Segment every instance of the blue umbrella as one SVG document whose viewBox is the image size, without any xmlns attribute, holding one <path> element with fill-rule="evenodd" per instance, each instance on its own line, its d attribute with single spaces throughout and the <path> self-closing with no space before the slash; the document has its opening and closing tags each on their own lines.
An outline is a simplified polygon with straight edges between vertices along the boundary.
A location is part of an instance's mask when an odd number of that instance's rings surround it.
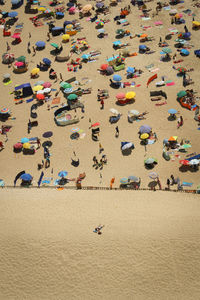
<svg viewBox="0 0 200 300">
<path fill-rule="evenodd" d="M 113 42 L 114 46 L 122 45 L 121 44 L 121 42 L 122 41 L 118 40 Z"/>
<path fill-rule="evenodd" d="M 180 53 L 185 56 L 187 56 L 191 53 L 186 49 L 181 49 Z"/>
<path fill-rule="evenodd" d="M 14 5 L 18 4 L 18 2 L 19 4 L 21 0 L 11 0 L 11 3 Z"/>
<path fill-rule="evenodd" d="M 25 138 L 27 137 L 21 139 L 21 143 L 25 143 L 29 142 L 29 138 Z"/>
<path fill-rule="evenodd" d="M 70 24 L 72 24 L 72 22 L 70 21 L 64 21 L 64 27 Z"/>
<path fill-rule="evenodd" d="M 21 175 L 20 178 L 21 179 L 25 181 L 30 181 L 34 178 L 28 173 L 25 173 Z"/>
<path fill-rule="evenodd" d="M 101 33 L 105 33 L 105 30 L 102 28 L 97 30 L 99 31 L 97 32 Z"/>
<path fill-rule="evenodd" d="M 99 3 L 96 3 L 96 7 L 98 8 L 102 8 L 104 5 L 105 4 L 101 2 L 97 2 Z"/>
<path fill-rule="evenodd" d="M 139 182 L 139 178 L 135 176 L 132 176 L 132 175 L 128 177 L 129 180 L 135 182 Z"/>
<path fill-rule="evenodd" d="M 134 144 L 130 142 L 121 142 L 121 149 L 122 151 L 125 150 L 132 148 L 134 149 Z"/>
<path fill-rule="evenodd" d="M 62 12 L 56 12 L 56 16 L 64 16 L 64 13 Z"/>
<path fill-rule="evenodd" d="M 58 174 L 59 177 L 63 177 L 62 178 L 67 176 L 68 172 L 66 171 L 60 171 Z"/>
<path fill-rule="evenodd" d="M 90 56 L 91 55 L 85 54 L 81 56 L 81 58 L 87 60 Z"/>
<path fill-rule="evenodd" d="M 68 5 L 66 6 L 70 8 L 74 6 L 74 3 L 69 2 L 66 4 Z"/>
<path fill-rule="evenodd" d="M 120 183 L 123 184 L 127 184 L 128 182 L 128 178 L 122 178 L 121 180 L 120 178 Z"/>
<path fill-rule="evenodd" d="M 50 138 L 53 134 L 53 132 L 52 131 L 48 131 L 44 133 L 43 136 L 45 138 Z"/>
<path fill-rule="evenodd" d="M 139 49 L 142 50 L 144 50 L 148 47 L 145 45 L 139 45 Z"/>
<path fill-rule="evenodd" d="M 45 46 L 45 42 L 43 41 L 38 41 L 34 44 L 39 48 L 44 48 Z"/>
<path fill-rule="evenodd" d="M 13 11 L 8 13 L 8 17 L 13 18 L 17 17 L 18 16 L 18 12 Z"/>
<path fill-rule="evenodd" d="M 128 72 L 126 73 L 131 73 L 131 74 L 135 72 L 135 68 L 131 67 L 128 67 L 126 71 Z"/>
<path fill-rule="evenodd" d="M 152 129 L 149 125 L 144 125 L 140 127 L 139 132 L 139 133 L 143 134 L 141 133 L 150 133 Z"/>
<path fill-rule="evenodd" d="M 187 32 L 183 34 L 183 38 L 188 39 L 191 37 L 191 33 L 189 32 Z"/>
<path fill-rule="evenodd" d="M 173 115 L 177 113 L 177 110 L 173 109 L 169 109 L 168 112 L 168 113 Z"/>
<path fill-rule="evenodd" d="M 51 65 L 51 60 L 47 58 L 43 58 L 43 62 L 47 65 L 49 65 L 47 66 Z"/>
<path fill-rule="evenodd" d="M 114 75 L 113 76 L 113 80 L 117 82 L 121 81 L 122 79 L 122 77 L 120 75 L 116 74 Z"/>
</svg>

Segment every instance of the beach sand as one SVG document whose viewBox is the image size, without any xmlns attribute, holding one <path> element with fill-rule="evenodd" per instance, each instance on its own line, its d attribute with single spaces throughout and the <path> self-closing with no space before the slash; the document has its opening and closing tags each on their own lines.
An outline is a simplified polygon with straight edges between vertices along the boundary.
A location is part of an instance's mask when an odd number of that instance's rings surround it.
<svg viewBox="0 0 200 300">
<path fill-rule="evenodd" d="M 170 192 L 118 191 L 52 191 L 40 190 L 5 189 L 1 191 L 0 212 L 0 299 L 138 299 L 198 299 L 200 291 L 200 265 L 199 261 L 200 253 L 200 203 L 197 195 Z M 93 232 L 94 228 L 100 224 L 105 225 L 100 236 Z"/>
</svg>

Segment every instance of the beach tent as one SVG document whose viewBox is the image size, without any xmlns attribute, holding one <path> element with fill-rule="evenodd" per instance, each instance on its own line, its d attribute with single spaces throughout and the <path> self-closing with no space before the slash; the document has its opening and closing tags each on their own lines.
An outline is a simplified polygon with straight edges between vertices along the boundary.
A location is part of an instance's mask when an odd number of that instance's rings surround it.
<svg viewBox="0 0 200 300">
<path fill-rule="evenodd" d="M 33 93 L 33 91 L 30 83 L 26 83 L 15 87 L 15 91 L 21 90 L 22 88 L 22 97 L 24 97 L 24 98 L 32 95 Z"/>
</svg>

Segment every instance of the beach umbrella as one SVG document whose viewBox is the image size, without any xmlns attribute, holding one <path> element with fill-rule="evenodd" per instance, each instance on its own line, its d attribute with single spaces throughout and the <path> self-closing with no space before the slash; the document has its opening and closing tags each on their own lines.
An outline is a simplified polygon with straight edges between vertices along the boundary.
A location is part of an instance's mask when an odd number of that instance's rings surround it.
<svg viewBox="0 0 200 300">
<path fill-rule="evenodd" d="M 185 32 L 183 35 L 184 40 L 185 39 L 189 39 L 191 37 L 191 33 L 189 32 Z"/>
<path fill-rule="evenodd" d="M 41 5 L 38 9 L 38 11 L 40 11 L 44 12 L 46 9 L 46 7 L 42 6 Z"/>
<path fill-rule="evenodd" d="M 23 144 L 23 148 L 26 149 L 30 149 L 31 146 L 29 142 L 27 142 Z"/>
<path fill-rule="evenodd" d="M 113 44 L 114 46 L 118 46 L 122 44 L 120 40 L 116 40 L 118 41 L 114 41 Z"/>
<path fill-rule="evenodd" d="M 67 176 L 68 172 L 66 171 L 60 171 L 58 174 L 59 177 L 63 178 Z"/>
<path fill-rule="evenodd" d="M 152 129 L 149 125 L 142 125 L 139 130 L 139 133 L 142 133 L 140 134 L 145 133 L 150 133 Z"/>
<path fill-rule="evenodd" d="M 88 60 L 90 56 L 91 55 L 85 54 L 84 54 L 80 57 L 84 60 Z"/>
<path fill-rule="evenodd" d="M 73 28 L 73 24 L 69 23 L 71 24 L 67 24 L 65 28 L 69 30 L 72 30 Z"/>
<path fill-rule="evenodd" d="M 27 137 L 23 138 L 22 137 L 21 142 L 22 144 L 27 143 L 29 142 L 29 138 L 25 138 Z"/>
<path fill-rule="evenodd" d="M 108 68 L 108 65 L 106 64 L 102 64 L 100 68 L 103 72 L 104 71 Z"/>
<path fill-rule="evenodd" d="M 185 55 L 183 56 L 187 56 L 191 53 L 186 49 L 181 49 L 180 54 Z"/>
<path fill-rule="evenodd" d="M 178 13 L 174 16 L 177 18 L 182 18 L 183 16 L 183 14 L 179 13 Z"/>
<path fill-rule="evenodd" d="M 107 75 L 111 75 L 115 72 L 114 71 L 112 66 L 108 66 L 106 70 Z"/>
<path fill-rule="evenodd" d="M 24 56 L 19 56 L 19 57 L 15 59 L 19 62 L 25 62 L 26 61 L 26 57 Z"/>
<path fill-rule="evenodd" d="M 24 63 L 22 62 L 17 61 L 13 64 L 18 67 L 24 66 Z"/>
<path fill-rule="evenodd" d="M 0 179 L 0 186 L 3 187 L 5 186 L 5 183 L 3 179 Z"/>
<path fill-rule="evenodd" d="M 8 62 L 12 62 L 14 59 L 14 54 L 10 53 L 6 53 L 2 55 L 2 59 L 4 63 Z"/>
<path fill-rule="evenodd" d="M 180 98 L 181 98 L 187 95 L 187 92 L 185 91 L 180 91 L 177 93 L 177 97 Z"/>
<path fill-rule="evenodd" d="M 179 163 L 186 166 L 189 165 L 189 161 L 185 159 L 186 160 L 180 160 Z"/>
<path fill-rule="evenodd" d="M 134 115 L 132 116 L 138 116 L 140 114 L 139 111 L 135 110 L 131 110 L 127 113 Z"/>
<path fill-rule="evenodd" d="M 148 158 L 144 160 L 144 163 L 148 165 L 149 164 L 157 163 L 157 159 L 155 158 L 151 158 L 153 157 L 149 158 Z"/>
<path fill-rule="evenodd" d="M 139 45 L 139 50 L 144 50 L 148 47 L 146 45 Z"/>
<path fill-rule="evenodd" d="M 159 177 L 158 173 L 154 172 L 150 172 L 149 174 L 149 178 L 153 179 L 157 179 Z"/>
<path fill-rule="evenodd" d="M 119 82 L 123 79 L 122 78 L 120 75 L 116 74 L 114 75 L 113 76 L 113 80 L 117 82 Z"/>
<path fill-rule="evenodd" d="M 16 143 L 13 147 L 16 149 L 22 149 L 23 145 L 24 144 L 17 142 L 19 143 Z"/>
<path fill-rule="evenodd" d="M 49 82 L 45 82 L 41 85 L 45 88 L 49 88 L 53 85 Z"/>
<path fill-rule="evenodd" d="M 174 115 L 178 112 L 177 111 L 176 109 L 169 109 L 168 112 L 169 114 Z"/>
<path fill-rule="evenodd" d="M 60 83 L 60 87 L 62 87 L 64 89 L 68 89 L 72 88 L 71 84 L 67 83 L 69 82 L 64 82 L 64 81 Z"/>
<path fill-rule="evenodd" d="M 74 3 L 70 2 L 68 2 L 67 4 L 67 8 L 68 7 L 70 8 L 74 6 Z"/>
<path fill-rule="evenodd" d="M 44 94 L 44 90 L 38 90 L 36 94 L 38 95 L 39 94 Z"/>
<path fill-rule="evenodd" d="M 42 93 L 40 93 L 36 95 L 37 100 L 44 100 L 45 98 L 44 94 Z"/>
<path fill-rule="evenodd" d="M 175 9 L 171 9 L 169 12 L 170 15 L 176 15 L 177 14 L 177 10 Z"/>
<path fill-rule="evenodd" d="M 117 115 L 119 114 L 118 110 L 117 110 L 113 108 L 112 108 L 109 110 L 112 114 Z"/>
<path fill-rule="evenodd" d="M 14 11 L 12 11 L 8 13 L 8 17 L 13 18 L 17 17 L 18 16 L 18 12 Z"/>
<path fill-rule="evenodd" d="M 121 180 L 120 178 L 120 183 L 123 184 L 128 184 L 129 180 L 128 182 L 128 178 L 122 178 Z"/>
<path fill-rule="evenodd" d="M 68 41 L 70 39 L 70 35 L 69 34 L 66 34 L 62 35 L 62 40 L 64 41 Z"/>
<path fill-rule="evenodd" d="M 49 66 L 51 65 L 51 60 L 47 58 L 43 58 L 43 63 Z"/>
<path fill-rule="evenodd" d="M 33 74 L 34 75 L 39 73 L 40 69 L 38 68 L 34 68 L 33 70 L 32 68 L 31 74 Z"/>
<path fill-rule="evenodd" d="M 53 132 L 52 131 L 48 131 L 44 133 L 43 136 L 45 138 L 50 138 L 53 134 Z"/>
<path fill-rule="evenodd" d="M 198 165 L 200 162 L 198 159 L 193 159 L 189 161 L 189 165 Z"/>
<path fill-rule="evenodd" d="M 104 7 L 104 3 L 102 2 L 97 2 L 96 4 L 96 8 L 99 8 L 97 9 L 102 8 Z"/>
<path fill-rule="evenodd" d="M 172 136 L 167 140 L 172 142 L 174 141 L 177 141 L 178 136 L 177 138 L 177 136 Z"/>
<path fill-rule="evenodd" d="M 20 0 L 11 0 L 12 5 L 16 5 L 20 3 Z"/>
<path fill-rule="evenodd" d="M 51 43 L 49 44 L 55 48 L 59 48 L 59 45 L 56 43 Z"/>
<path fill-rule="evenodd" d="M 200 22 L 196 21 L 193 21 L 192 24 L 196 26 L 200 26 Z"/>
<path fill-rule="evenodd" d="M 133 67 L 128 67 L 126 70 L 127 73 L 133 74 L 135 72 L 135 68 Z"/>
<path fill-rule="evenodd" d="M 79 127 L 75 127 L 70 130 L 73 132 L 77 132 L 81 129 Z"/>
<path fill-rule="evenodd" d="M 30 181 L 34 178 L 28 173 L 25 173 L 21 175 L 20 178 L 21 179 L 25 181 Z"/>
<path fill-rule="evenodd" d="M 121 142 L 121 150 L 124 150 L 132 148 L 134 146 L 133 143 L 129 142 Z"/>
<path fill-rule="evenodd" d="M 35 92 L 42 90 L 44 87 L 41 85 L 36 85 L 38 86 L 35 86 L 31 89 Z"/>
<path fill-rule="evenodd" d="M 40 80 L 41 81 L 37 81 L 34 85 L 35 86 L 39 85 L 43 85 L 44 83 L 44 81 Z"/>
<path fill-rule="evenodd" d="M 140 38 L 144 38 L 149 36 L 146 34 L 142 34 L 141 33 Z"/>
<path fill-rule="evenodd" d="M 44 88 L 43 91 L 46 95 L 47 94 L 51 92 L 51 88 Z"/>
<path fill-rule="evenodd" d="M 163 52 L 166 54 L 172 53 L 172 50 L 170 48 L 166 47 L 162 49 L 162 53 Z"/>
<path fill-rule="evenodd" d="M 119 93 L 116 95 L 116 97 L 118 100 L 126 98 L 125 97 L 125 93 L 121 93 L 123 92 Z"/>
<path fill-rule="evenodd" d="M 73 88 L 66 88 L 66 90 L 65 88 L 63 92 L 66 94 L 68 94 L 72 92 L 73 90 Z"/>
<path fill-rule="evenodd" d="M 95 123 L 90 126 L 94 128 L 95 127 L 101 126 L 100 125 L 100 123 L 98 122 Z"/>
<path fill-rule="evenodd" d="M 191 145 L 189 144 L 185 144 L 181 146 L 181 148 L 186 149 L 191 148 Z"/>
<path fill-rule="evenodd" d="M 20 37 L 20 33 L 14 33 L 11 37 L 15 39 L 19 39 Z"/>
<path fill-rule="evenodd" d="M 183 67 L 178 67 L 176 70 L 180 73 L 184 73 L 188 70 Z"/>
<path fill-rule="evenodd" d="M 103 28 L 99 28 L 101 29 L 98 29 L 98 31 L 101 35 L 101 33 L 105 33 L 105 30 Z"/>
<path fill-rule="evenodd" d="M 87 4 L 82 8 L 82 12 L 85 13 L 89 12 L 92 8 L 92 5 L 91 4 Z"/>
<path fill-rule="evenodd" d="M 69 13 L 75 12 L 76 8 L 75 6 L 71 6 L 68 11 L 71 12 Z"/>
<path fill-rule="evenodd" d="M 43 41 L 38 41 L 34 44 L 39 48 L 44 48 L 45 46 L 45 42 Z"/>
<path fill-rule="evenodd" d="M 136 95 L 136 93 L 132 91 L 128 92 L 127 92 L 125 96 L 127 100 L 128 99 L 133 99 Z"/>
<path fill-rule="evenodd" d="M 8 80 L 8 78 L 9 80 L 11 75 L 8 73 L 7 73 L 3 75 L 3 78 Z"/>
<path fill-rule="evenodd" d="M 70 94 L 67 98 L 68 100 L 73 101 L 78 99 L 78 96 L 75 94 Z"/>
<path fill-rule="evenodd" d="M 0 114 L 9 114 L 10 112 L 11 111 L 7 108 L 4 108 L 0 110 Z"/>
<path fill-rule="evenodd" d="M 140 139 L 145 140 L 149 138 L 149 134 L 147 133 L 143 133 L 142 135 L 141 133 Z"/>
<path fill-rule="evenodd" d="M 140 181 L 141 180 L 137 177 L 132 175 L 128 177 L 128 180 L 136 183 Z"/>
<path fill-rule="evenodd" d="M 125 31 L 124 29 L 117 29 L 116 32 L 117 35 L 123 34 Z"/>
</svg>

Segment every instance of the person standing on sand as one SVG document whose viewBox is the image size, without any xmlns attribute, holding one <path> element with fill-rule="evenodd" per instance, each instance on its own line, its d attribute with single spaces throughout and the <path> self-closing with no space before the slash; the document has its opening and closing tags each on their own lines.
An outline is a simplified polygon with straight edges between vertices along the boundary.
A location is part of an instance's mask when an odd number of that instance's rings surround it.
<svg viewBox="0 0 200 300">
<path fill-rule="evenodd" d="M 100 155 L 102 151 L 103 153 L 104 149 L 101 144 L 100 142 L 99 145 L 99 153 Z"/>
<path fill-rule="evenodd" d="M 34 46 L 32 47 L 33 51 L 33 56 L 37 55 L 36 54 L 36 50 Z"/>
<path fill-rule="evenodd" d="M 104 108 L 104 100 L 103 99 L 100 101 L 101 107 L 100 109 L 103 110 Z"/>
<path fill-rule="evenodd" d="M 117 139 L 119 136 L 119 129 L 117 125 L 115 128 L 116 131 L 115 136 Z"/>
<path fill-rule="evenodd" d="M 41 143 L 39 138 L 37 138 L 37 148 L 39 149 L 41 147 Z"/>
</svg>

